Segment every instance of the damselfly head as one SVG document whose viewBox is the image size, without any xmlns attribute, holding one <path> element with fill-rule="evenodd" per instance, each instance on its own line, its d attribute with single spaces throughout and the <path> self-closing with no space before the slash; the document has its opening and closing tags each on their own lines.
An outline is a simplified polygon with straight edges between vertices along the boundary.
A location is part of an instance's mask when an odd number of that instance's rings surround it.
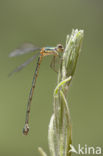
<svg viewBox="0 0 103 156">
<path fill-rule="evenodd" d="M 64 51 L 64 47 L 60 44 L 59 43 L 56 47 L 57 52 L 63 52 Z"/>
</svg>

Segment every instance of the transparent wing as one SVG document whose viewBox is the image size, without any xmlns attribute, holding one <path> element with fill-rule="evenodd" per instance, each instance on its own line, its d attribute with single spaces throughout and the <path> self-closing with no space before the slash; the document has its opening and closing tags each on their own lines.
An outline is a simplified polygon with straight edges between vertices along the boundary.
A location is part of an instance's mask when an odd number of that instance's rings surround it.
<svg viewBox="0 0 103 156">
<path fill-rule="evenodd" d="M 16 49 L 9 54 L 9 57 L 13 57 L 21 55 L 26 54 L 30 52 L 33 52 L 37 50 L 40 50 L 42 48 L 37 47 L 30 43 L 24 43 L 22 46 Z"/>
<path fill-rule="evenodd" d="M 9 72 L 8 76 L 12 76 L 15 72 L 17 72 L 21 70 L 25 67 L 27 66 L 25 65 L 27 65 L 31 62 L 39 55 L 40 55 L 40 52 L 38 53 L 37 54 L 33 56 L 25 62 L 19 66 L 10 73 Z"/>
</svg>

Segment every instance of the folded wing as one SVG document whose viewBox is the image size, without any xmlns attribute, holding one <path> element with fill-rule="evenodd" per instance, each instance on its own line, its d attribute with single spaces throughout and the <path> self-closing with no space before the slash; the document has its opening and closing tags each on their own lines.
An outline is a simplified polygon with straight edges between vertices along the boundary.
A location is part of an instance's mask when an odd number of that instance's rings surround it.
<svg viewBox="0 0 103 156">
<path fill-rule="evenodd" d="M 38 56 L 40 55 L 40 52 L 36 54 L 29 59 L 25 62 L 19 66 L 10 73 L 9 74 L 8 76 L 12 76 L 15 72 L 17 72 L 21 70 L 25 67 L 31 62 Z"/>
<path fill-rule="evenodd" d="M 21 55 L 26 54 L 30 52 L 33 52 L 37 50 L 40 50 L 42 48 L 37 47 L 30 43 L 24 43 L 22 46 L 16 49 L 9 54 L 9 57 L 13 57 Z"/>
</svg>

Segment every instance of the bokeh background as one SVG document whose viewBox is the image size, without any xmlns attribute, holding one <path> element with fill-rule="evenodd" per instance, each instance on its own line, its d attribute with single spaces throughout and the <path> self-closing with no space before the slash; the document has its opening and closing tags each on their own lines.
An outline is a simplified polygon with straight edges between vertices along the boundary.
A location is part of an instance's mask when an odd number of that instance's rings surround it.
<svg viewBox="0 0 103 156">
<path fill-rule="evenodd" d="M 85 33 L 82 50 L 78 62 L 74 78 L 70 87 L 69 95 L 69 105 L 72 119 L 73 137 L 73 144 L 76 148 L 78 144 L 92 146 L 99 146 L 103 147 L 103 71 L 103 0 L 51 0 L 53 1 L 45 0 L 4 0 L 6 1 L 0 0 L 0 156 L 35 156 L 39 156 L 37 149 L 39 145 L 49 154 L 47 137 L 49 121 L 52 113 L 53 91 L 56 85 L 57 75 L 49 66 L 51 57 L 45 57 L 40 68 L 39 76 L 36 85 L 35 93 L 33 97 L 31 114 L 30 117 L 30 132 L 28 136 L 22 136 L 22 129 L 24 125 L 25 114 L 27 101 L 33 75 L 35 68 L 36 62 L 33 62 L 20 72 L 9 78 L 7 74 L 34 54 L 29 54 L 11 59 L 7 57 L 9 53 L 20 45 L 25 42 L 31 42 L 38 46 L 54 46 L 59 43 L 65 44 L 66 35 L 71 33 L 73 28 L 84 29 Z"/>
</svg>

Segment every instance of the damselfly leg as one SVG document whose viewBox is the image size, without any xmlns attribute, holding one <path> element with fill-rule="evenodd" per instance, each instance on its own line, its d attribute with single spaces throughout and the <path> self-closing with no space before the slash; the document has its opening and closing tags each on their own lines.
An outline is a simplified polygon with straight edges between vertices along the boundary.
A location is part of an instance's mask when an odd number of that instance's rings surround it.
<svg viewBox="0 0 103 156">
<path fill-rule="evenodd" d="M 58 56 L 53 56 L 50 64 L 51 69 L 57 73 L 58 73 L 59 67 L 62 57 L 60 55 L 57 57 Z"/>
</svg>

